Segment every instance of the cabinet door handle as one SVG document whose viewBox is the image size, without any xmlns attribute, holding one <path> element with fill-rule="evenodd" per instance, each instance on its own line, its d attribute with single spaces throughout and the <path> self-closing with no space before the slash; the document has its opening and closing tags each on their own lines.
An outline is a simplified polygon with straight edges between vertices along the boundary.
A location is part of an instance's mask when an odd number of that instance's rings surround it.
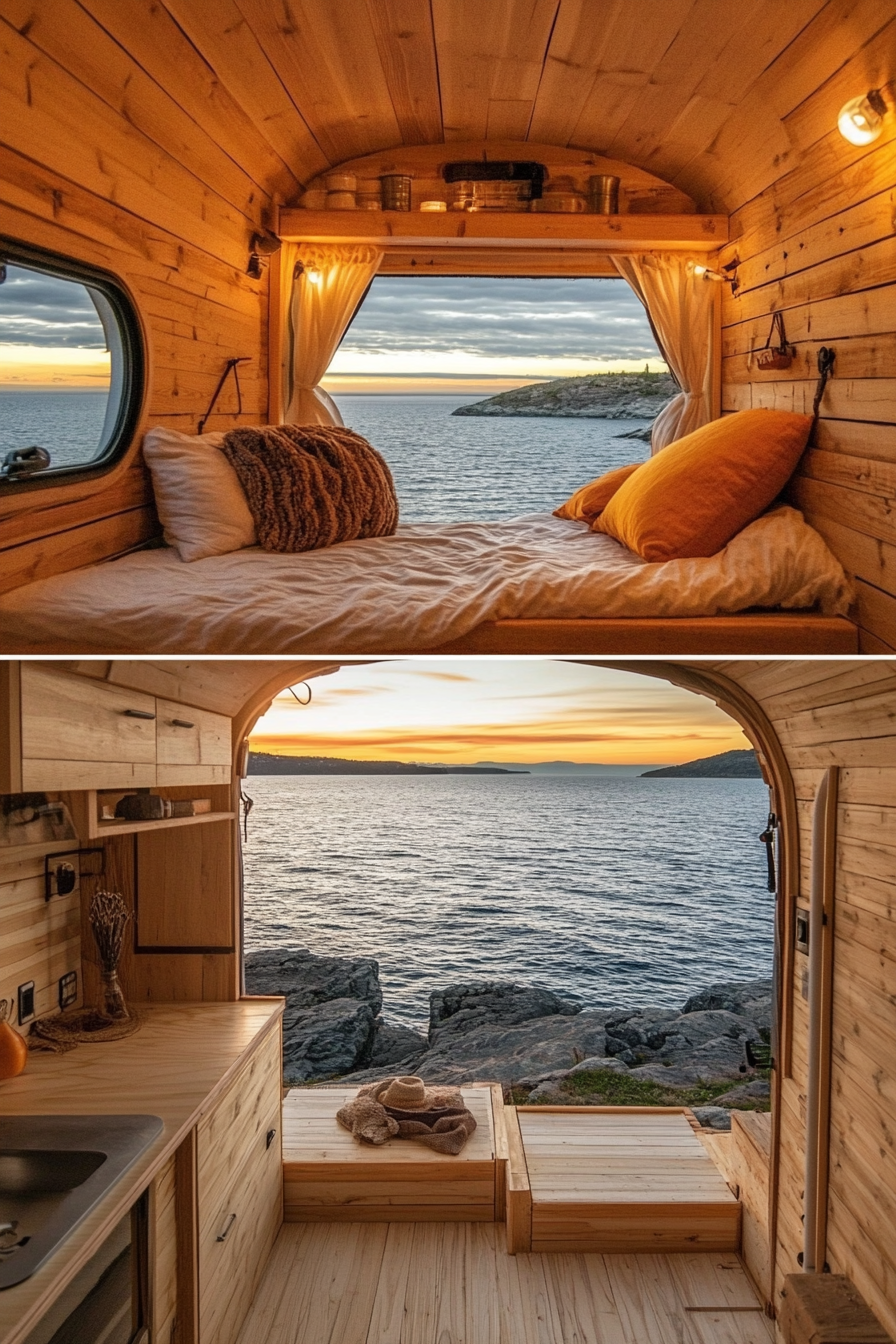
<svg viewBox="0 0 896 1344">
<path fill-rule="evenodd" d="M 224 1242 L 227 1238 L 235 1222 L 237 1217 L 236 1213 L 231 1213 L 223 1231 L 218 1234 L 216 1239 L 218 1243 Z"/>
<path fill-rule="evenodd" d="M 175 718 L 170 721 L 171 725 L 183 728 L 190 729 L 194 728 L 196 726 L 193 722 Z"/>
<path fill-rule="evenodd" d="M 121 712 L 126 716 L 146 720 L 155 720 L 156 716 L 153 712 L 129 708 Z"/>
<path fill-rule="evenodd" d="M 275 1138 L 277 1133 L 276 1128 L 272 1128 L 267 1132 L 266 1139 L 266 1150 L 269 1149 Z"/>
</svg>

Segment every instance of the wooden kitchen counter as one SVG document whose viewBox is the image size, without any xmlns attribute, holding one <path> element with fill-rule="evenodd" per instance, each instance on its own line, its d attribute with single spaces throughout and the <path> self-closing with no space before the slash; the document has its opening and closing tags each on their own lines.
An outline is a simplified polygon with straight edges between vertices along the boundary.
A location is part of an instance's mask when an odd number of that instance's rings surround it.
<svg viewBox="0 0 896 1344">
<path fill-rule="evenodd" d="M 0 1292 L 0 1344 L 16 1344 L 26 1337 L 41 1315 L 93 1254 L 204 1113 L 212 1107 L 242 1065 L 277 1026 L 285 1000 L 278 998 L 251 998 L 239 1002 L 156 1005 L 139 1008 L 143 1025 L 131 1036 L 116 1042 L 81 1044 L 65 1055 L 32 1051 L 24 1074 L 0 1084 L 0 1115 L 41 1114 L 151 1114 L 162 1118 L 164 1128 L 159 1136 L 54 1255 L 29 1280 Z"/>
</svg>

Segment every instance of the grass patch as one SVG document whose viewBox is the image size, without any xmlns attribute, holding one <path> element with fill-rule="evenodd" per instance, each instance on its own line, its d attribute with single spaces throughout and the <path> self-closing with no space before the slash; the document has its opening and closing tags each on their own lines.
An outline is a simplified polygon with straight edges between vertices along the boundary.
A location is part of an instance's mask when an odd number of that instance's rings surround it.
<svg viewBox="0 0 896 1344">
<path fill-rule="evenodd" d="M 684 1087 L 676 1087 L 608 1070 L 598 1070 L 580 1072 L 556 1083 L 554 1104 L 618 1106 L 685 1106 L 690 1107 L 710 1105 L 719 1097 L 739 1085 L 735 1080 Z M 547 1098 L 543 1103 L 529 1103 L 526 1089 L 512 1088 L 510 1092 L 510 1102 L 517 1105 L 536 1104 L 552 1104 Z M 767 1110 L 769 1106 L 768 1098 L 756 1098 L 740 1104 L 733 1109 Z"/>
</svg>

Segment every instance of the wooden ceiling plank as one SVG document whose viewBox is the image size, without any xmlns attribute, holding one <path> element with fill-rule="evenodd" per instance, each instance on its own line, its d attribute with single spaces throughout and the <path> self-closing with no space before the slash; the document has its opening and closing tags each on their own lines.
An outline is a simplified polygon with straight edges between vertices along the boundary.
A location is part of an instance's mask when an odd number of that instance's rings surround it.
<svg viewBox="0 0 896 1344">
<path fill-rule="evenodd" d="M 273 66 L 233 0 L 216 0 L 213 6 L 197 5 L 190 0 L 164 0 L 165 7 L 261 134 L 289 166 L 299 180 L 304 181 L 327 167 L 330 160 L 319 145 Z"/>
<path fill-rule="evenodd" d="M 238 266 L 245 267 L 247 231 L 260 220 L 260 200 L 248 201 L 242 212 L 201 183 L 195 176 L 87 90 L 52 59 L 36 50 L 19 32 L 0 19 L 0 116 L 7 144 L 27 159 L 39 144 L 43 163 L 66 181 L 81 184 L 135 216 Z"/>
<path fill-rule="evenodd" d="M 570 68 L 585 68 L 590 74 L 590 87 L 583 103 L 578 104 L 574 127 L 570 128 L 572 113 L 564 118 L 567 133 L 559 143 L 573 142 L 605 152 L 630 110 L 637 105 L 636 91 L 644 89 L 697 0 L 642 0 L 637 6 L 630 3 L 614 5 L 607 17 L 604 33 L 598 44 L 594 39 L 594 7 L 590 0 L 576 0 L 568 15 L 565 2 L 553 35 L 533 120 L 539 135 L 553 140 L 561 130 L 550 109 L 564 103 Z M 582 80 L 572 89 L 581 94 Z"/>
<path fill-rule="evenodd" d="M 653 68 L 649 81 L 627 119 L 620 127 L 613 142 L 615 156 L 646 163 L 663 145 L 667 135 L 687 106 L 704 76 L 714 67 L 730 39 L 732 26 L 740 30 L 752 20 L 764 0 L 742 0 L 734 11 L 728 6 L 719 6 L 716 0 L 696 0 L 674 37 Z"/>
<path fill-rule="evenodd" d="M 429 0 L 366 0 L 367 9 L 402 139 L 405 144 L 436 143 L 442 141 L 442 120 L 438 70 Z"/>
<path fill-rule="evenodd" d="M 38 9 L 28 0 L 5 0 L 4 18 L 20 32 L 27 31 L 27 40 L 66 70 L 89 91 L 207 185 L 242 211 L 251 196 L 264 193 L 266 188 L 223 150 L 219 143 L 189 117 L 178 102 L 145 73 L 122 46 L 74 0 L 43 0 Z"/>
<path fill-rule="evenodd" d="M 117 0 L 78 0 L 81 6 L 116 39 L 151 78 L 164 89 L 170 85 L 172 67 L 178 71 L 177 101 L 194 121 L 219 142 L 238 163 L 272 194 L 285 199 L 295 191 L 297 180 L 290 164 L 265 137 L 170 14 L 157 0 L 131 0 L 124 6 Z"/>
<path fill-rule="evenodd" d="M 366 5 L 333 4 L 333 0 L 272 0 L 262 6 L 254 0 L 236 0 L 242 14 L 331 164 L 396 143 L 402 139 Z"/>
<path fill-rule="evenodd" d="M 593 89 L 597 72 L 603 68 L 605 51 L 610 35 L 628 0 L 607 0 L 601 24 L 594 22 L 592 4 L 587 0 L 562 0 L 545 60 L 543 73 L 536 99 L 530 130 L 532 139 L 563 145 L 570 142 L 583 109 Z"/>
<path fill-rule="evenodd" d="M 433 21 L 438 59 L 445 140 L 487 139 L 490 100 L 527 102 L 531 112 L 543 70 L 544 57 L 560 0 L 507 0 L 502 4 L 482 4 L 477 0 L 432 0 Z M 520 114 L 516 114 L 513 138 L 519 138 Z M 495 134 L 503 135 L 497 120 Z M 525 119 L 528 130 L 529 115 Z"/>
<path fill-rule="evenodd" d="M 884 21 L 894 14 L 891 0 L 839 0 L 836 5 L 828 3 L 764 71 L 701 158 L 681 170 L 673 180 L 684 189 L 696 194 L 707 209 L 706 190 L 712 191 L 712 204 L 734 210 L 752 199 L 802 162 L 802 149 L 789 132 L 786 121 L 802 104 L 818 95 L 828 80 L 845 65 L 852 65 L 860 89 L 864 88 L 861 59 L 847 57 L 872 42 Z M 827 134 L 830 126 L 819 119 L 815 141 Z"/>
<path fill-rule="evenodd" d="M 896 48 L 896 14 L 862 44 L 850 59 L 784 119 L 790 139 L 801 149 L 812 147 L 836 124 L 839 110 L 848 99 L 856 96 L 857 89 L 861 92 L 887 84 L 894 74 L 894 52 Z"/>
</svg>

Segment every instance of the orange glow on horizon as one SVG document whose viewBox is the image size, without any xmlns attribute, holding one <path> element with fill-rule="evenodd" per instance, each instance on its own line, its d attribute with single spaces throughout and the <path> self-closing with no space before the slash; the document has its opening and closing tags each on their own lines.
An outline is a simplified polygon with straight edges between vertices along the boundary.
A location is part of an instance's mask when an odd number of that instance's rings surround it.
<svg viewBox="0 0 896 1344">
<path fill-rule="evenodd" d="M 555 661 L 409 659 L 343 667 L 336 673 L 312 680 L 312 704 L 302 709 L 288 693 L 277 698 L 250 735 L 251 750 L 281 755 L 327 756 L 341 759 L 434 762 L 465 765 L 489 759 L 522 765 L 558 760 L 605 765 L 656 765 L 675 764 L 750 746 L 738 725 L 709 701 L 655 678 Z"/>
</svg>

